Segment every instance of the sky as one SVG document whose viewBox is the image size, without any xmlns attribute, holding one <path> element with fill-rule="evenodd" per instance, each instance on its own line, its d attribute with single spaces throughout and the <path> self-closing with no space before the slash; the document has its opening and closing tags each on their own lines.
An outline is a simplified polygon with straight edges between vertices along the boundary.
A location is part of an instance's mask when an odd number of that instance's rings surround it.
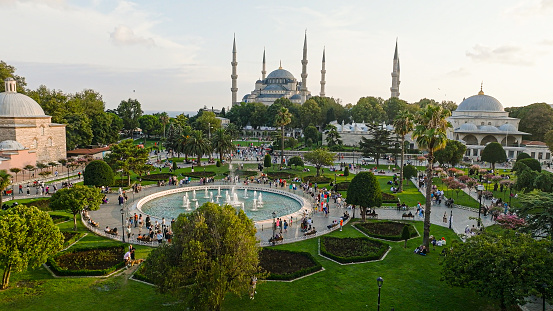
<svg viewBox="0 0 553 311">
<path fill-rule="evenodd" d="M 478 92 L 482 83 L 485 94 L 495 97 L 506 107 L 523 106 L 538 102 L 553 103 L 553 90 L 550 77 L 553 65 L 553 0 L 421 1 L 338 1 L 324 0 L 302 1 L 214 1 L 40 0 L 0 0 L 0 18 L 2 22 L 0 59 L 17 68 L 16 74 L 26 77 L 29 88 L 34 89 L 41 85 L 71 93 L 90 88 L 102 94 L 108 108 L 116 108 L 121 100 L 132 98 L 140 101 L 145 111 L 195 111 L 204 106 L 219 108 L 231 106 L 231 68 L 233 35 L 236 36 L 238 71 L 238 99 L 252 91 L 256 80 L 261 77 L 262 53 L 265 48 L 268 73 L 278 68 L 279 62 L 300 81 L 302 50 L 305 30 L 308 43 L 308 89 L 315 95 L 319 94 L 322 51 L 326 47 L 326 95 L 340 100 L 342 104 L 356 103 L 361 96 L 389 98 L 394 49 L 397 38 L 401 68 L 400 98 L 412 103 L 424 98 L 459 102 Z"/>
</svg>

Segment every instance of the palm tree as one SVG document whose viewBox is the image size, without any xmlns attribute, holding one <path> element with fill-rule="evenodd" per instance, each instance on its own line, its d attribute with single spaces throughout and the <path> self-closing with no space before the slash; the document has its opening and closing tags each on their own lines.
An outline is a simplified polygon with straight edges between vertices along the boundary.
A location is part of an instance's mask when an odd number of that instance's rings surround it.
<svg viewBox="0 0 553 311">
<path fill-rule="evenodd" d="M 204 135 L 203 131 L 199 130 L 194 130 L 186 141 L 185 146 L 184 144 L 184 149 L 187 154 L 196 155 L 197 157 L 198 166 L 201 166 L 201 157 L 206 154 L 210 154 L 212 150 L 210 141 Z"/>
<path fill-rule="evenodd" d="M 425 211 L 424 228 L 423 243 L 429 250 L 430 217 L 431 207 L 431 199 L 432 177 L 434 158 L 434 152 L 445 147 L 447 140 L 446 130 L 452 125 L 446 120 L 451 114 L 449 110 L 444 109 L 440 106 L 429 104 L 418 112 L 415 118 L 416 124 L 415 128 L 413 132 L 413 137 L 416 141 L 419 148 L 428 152 L 427 157 L 428 165 L 426 169 L 426 198 Z"/>
<path fill-rule="evenodd" d="M 22 171 L 20 168 L 11 168 L 9 169 L 10 171 L 11 172 L 15 174 L 15 180 L 17 183 L 17 174 Z"/>
<path fill-rule="evenodd" d="M 233 149 L 234 151 L 234 144 L 232 143 L 232 139 L 230 135 L 226 133 L 226 131 L 222 128 L 218 128 L 215 132 L 212 139 L 212 145 L 214 150 L 219 153 L 219 158 L 222 163 L 223 159 L 223 156 L 227 153 L 232 152 Z"/>
<path fill-rule="evenodd" d="M 292 115 L 286 107 L 281 107 L 280 111 L 279 112 L 275 118 L 275 123 L 276 125 L 281 127 L 281 152 L 280 169 L 282 169 L 283 158 L 284 144 L 284 127 L 290 123 L 291 123 L 291 119 Z"/>
<path fill-rule="evenodd" d="M 163 136 L 164 140 L 166 136 L 165 130 L 166 132 L 166 126 L 168 123 L 170 119 L 167 113 L 166 112 L 162 112 L 159 116 L 159 118 L 163 126 Z"/>
<path fill-rule="evenodd" d="M 401 149 L 400 172 L 400 182 L 398 192 L 403 192 L 403 169 L 404 165 L 405 145 L 405 137 L 408 133 L 412 131 L 414 127 L 413 122 L 413 115 L 406 110 L 403 110 L 398 113 L 393 123 L 394 128 L 394 132 L 401 137 Z"/>
<path fill-rule="evenodd" d="M 11 184 L 11 175 L 9 174 L 4 170 L 0 170 L 0 206 L 2 206 L 3 195 L 2 194 L 7 187 Z"/>
<path fill-rule="evenodd" d="M 29 164 L 30 165 L 26 165 L 23 169 L 29 172 L 30 175 L 31 173 L 31 172 L 35 170 L 35 167 L 34 166 Z"/>
<path fill-rule="evenodd" d="M 43 169 L 48 167 L 46 164 L 42 163 L 41 164 L 40 162 L 36 164 L 36 166 L 39 170 L 40 168 L 41 173 L 43 170 Z"/>
</svg>

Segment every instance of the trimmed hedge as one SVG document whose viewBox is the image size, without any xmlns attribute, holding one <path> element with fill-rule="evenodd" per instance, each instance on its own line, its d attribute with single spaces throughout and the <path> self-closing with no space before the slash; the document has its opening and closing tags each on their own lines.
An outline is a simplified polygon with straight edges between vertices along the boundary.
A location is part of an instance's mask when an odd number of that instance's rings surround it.
<svg viewBox="0 0 553 311">
<path fill-rule="evenodd" d="M 297 177 L 297 175 L 292 173 L 286 172 L 267 172 L 267 177 L 270 179 L 286 179 L 293 178 Z"/>
<path fill-rule="evenodd" d="M 216 173 L 212 171 L 198 171 L 194 172 L 186 172 L 181 174 L 184 176 L 197 178 L 208 177 L 212 177 L 216 175 Z"/>
<path fill-rule="evenodd" d="M 399 199 L 395 196 L 394 195 L 382 192 L 382 202 L 385 203 L 398 203 L 399 201 Z"/>
<path fill-rule="evenodd" d="M 340 191 L 346 191 L 348 188 L 350 184 L 350 182 L 340 182 L 336 184 L 337 186 L 337 190 Z"/>
<path fill-rule="evenodd" d="M 57 254 L 53 257 L 48 258 L 47 263 L 48 265 L 55 274 L 59 276 L 100 276 L 109 274 L 125 266 L 125 264 L 123 260 L 123 256 L 125 252 L 125 246 L 120 245 L 118 246 L 106 246 L 90 248 L 71 249 Z M 114 248 L 120 249 L 122 253 L 121 256 L 121 261 L 115 265 L 105 269 L 95 270 L 88 270 L 84 269 L 78 270 L 69 270 L 61 267 L 57 264 L 56 259 L 63 255 L 70 253 L 74 253 L 79 252 L 90 250 L 95 250 L 112 249 Z"/>
<path fill-rule="evenodd" d="M 24 203 L 24 205 L 29 206 L 34 206 L 38 208 L 39 210 L 44 211 L 51 211 L 51 209 L 49 206 L 50 199 L 39 199 L 28 203 Z"/>
<path fill-rule="evenodd" d="M 321 254 L 338 262 L 343 263 L 350 263 L 361 262 L 380 259 L 386 252 L 389 248 L 389 245 L 380 241 L 374 240 L 367 237 L 351 238 L 339 238 L 323 236 L 321 239 L 320 248 Z M 340 245 L 345 245 L 346 239 L 350 242 L 355 242 L 361 245 L 370 243 L 374 246 L 378 246 L 377 250 L 373 252 L 369 252 L 364 255 L 353 256 L 347 257 L 343 257 L 332 253 L 326 248 L 330 245 L 326 245 L 326 243 L 339 242 Z"/>
<path fill-rule="evenodd" d="M 66 233 L 73 233 L 74 235 L 69 239 L 65 241 L 62 247 L 65 248 L 72 244 L 79 239 L 85 235 L 85 233 L 84 232 L 68 231 L 62 231 L 62 234 L 64 234 L 64 239 L 66 235 Z"/>
<path fill-rule="evenodd" d="M 143 265 L 141 264 L 140 266 L 135 272 L 133 276 L 133 278 L 137 279 L 138 280 L 152 284 L 154 284 L 151 280 L 147 278 L 143 272 L 144 268 L 145 270 L 145 265 Z"/>
<path fill-rule="evenodd" d="M 72 217 L 61 215 L 50 214 L 50 216 L 52 219 L 54 223 L 54 224 L 58 224 L 63 222 L 68 221 L 72 219 Z"/>
<path fill-rule="evenodd" d="M 284 274 L 269 273 L 266 279 L 273 280 L 290 280 L 298 278 L 320 270 L 322 269 L 322 265 L 318 262 L 315 259 L 310 253 L 306 252 L 296 251 L 284 250 L 280 250 L 269 248 L 271 251 L 295 254 L 305 257 L 313 263 L 313 266 L 301 269 L 292 273 Z"/>
<path fill-rule="evenodd" d="M 413 225 L 411 224 L 401 222 L 389 221 L 375 221 L 373 222 L 368 222 L 354 225 L 355 227 L 363 232 L 369 236 L 376 238 L 392 241 L 403 241 L 402 236 L 401 238 L 401 233 L 403 226 L 407 225 L 409 227 L 410 237 L 413 238 L 419 236 Z M 378 226 L 378 224 L 384 224 L 386 223 L 401 224 L 401 228 L 399 234 L 393 236 L 377 234 L 371 231 L 366 227 L 371 226 Z"/>
<path fill-rule="evenodd" d="M 332 181 L 332 178 L 323 176 L 318 176 L 320 177 L 314 176 L 305 176 L 307 177 L 303 177 L 304 182 L 319 183 L 328 183 Z"/>
<path fill-rule="evenodd" d="M 169 178 L 173 176 L 173 174 L 167 173 L 158 173 L 160 174 L 156 174 L 146 175 L 142 176 L 142 180 L 153 181 L 165 181 L 169 179 Z"/>
</svg>

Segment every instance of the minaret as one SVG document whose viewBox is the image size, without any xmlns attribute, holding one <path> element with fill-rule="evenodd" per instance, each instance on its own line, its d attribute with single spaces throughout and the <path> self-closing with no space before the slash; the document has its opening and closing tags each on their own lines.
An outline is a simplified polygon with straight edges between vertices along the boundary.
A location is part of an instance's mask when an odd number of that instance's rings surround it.
<svg viewBox="0 0 553 311">
<path fill-rule="evenodd" d="M 231 89 L 232 97 L 232 105 L 238 104 L 237 103 L 237 90 L 238 92 L 237 83 L 237 76 L 238 78 L 237 71 L 237 56 L 235 40 L 235 36 L 234 35 L 233 41 L 232 62 L 231 61 L 232 69 L 232 75 L 231 73 L 232 85 Z"/>
<path fill-rule="evenodd" d="M 262 75 L 262 76 L 261 80 L 265 80 L 266 78 L 266 65 L 265 54 L 265 50 L 264 48 L 263 57 L 262 72 L 261 71 Z"/>
<path fill-rule="evenodd" d="M 396 38 L 395 55 L 394 53 L 393 66 L 393 72 L 391 73 L 392 79 L 392 86 L 390 89 L 391 93 L 391 97 L 399 97 L 400 93 L 399 92 L 400 79 L 399 81 L 400 73 L 400 67 L 398 53 L 398 49 L 397 40 Z"/>
<path fill-rule="evenodd" d="M 301 76 L 302 80 L 301 91 L 301 103 L 305 102 L 307 98 L 307 75 L 308 77 L 307 70 L 307 66 L 308 62 L 307 57 L 307 40 L 306 31 L 305 34 L 303 50 L 303 58 L 301 62 L 302 64 L 302 72 Z"/>
<path fill-rule="evenodd" d="M 325 76 L 326 72 L 325 67 L 325 49 L 323 49 L 322 64 L 321 76 L 321 80 L 320 82 L 321 86 L 320 97 L 325 97 L 325 83 L 326 85 Z"/>
</svg>

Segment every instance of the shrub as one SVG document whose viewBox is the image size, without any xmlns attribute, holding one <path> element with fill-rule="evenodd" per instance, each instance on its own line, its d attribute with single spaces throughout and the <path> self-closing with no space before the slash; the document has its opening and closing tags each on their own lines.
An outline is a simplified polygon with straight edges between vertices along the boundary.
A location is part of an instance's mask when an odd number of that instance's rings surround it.
<svg viewBox="0 0 553 311">
<path fill-rule="evenodd" d="M 307 176 L 303 177 L 304 182 L 317 183 L 328 183 L 333 180 L 332 179 L 328 177 L 322 176 Z"/>
<path fill-rule="evenodd" d="M 197 178 L 208 177 L 212 177 L 216 175 L 216 173 L 212 171 L 200 171 L 196 172 L 185 172 L 181 174 L 184 176 Z"/>
<path fill-rule="evenodd" d="M 154 181 L 161 181 L 168 180 L 174 174 L 166 173 L 158 173 L 160 174 L 156 174 L 146 175 L 142 177 L 143 180 Z"/>
<path fill-rule="evenodd" d="M 335 145 L 334 145 L 329 148 L 330 151 L 344 151 L 345 149 L 346 148 L 342 145 L 339 144 Z"/>
<path fill-rule="evenodd" d="M 51 269 L 56 275 L 63 276 L 97 276 L 106 275 L 124 266 L 123 256 L 125 252 L 125 246 L 120 245 L 118 246 L 106 246 L 93 248 L 73 249 L 59 253 L 52 258 L 49 258 L 47 262 Z"/>
<path fill-rule="evenodd" d="M 348 188 L 350 184 L 350 182 L 339 182 L 341 183 L 337 183 L 337 191 L 346 191 Z"/>
<path fill-rule="evenodd" d="M 409 164 L 404 166 L 403 171 L 404 179 L 410 179 L 414 177 L 416 177 L 418 172 L 416 167 L 412 165 Z"/>
<path fill-rule="evenodd" d="M 529 154 L 523 152 L 521 153 L 517 156 L 516 161 L 523 160 L 521 159 L 531 158 Z"/>
<path fill-rule="evenodd" d="M 392 241 L 402 241 L 402 231 L 404 226 L 409 226 L 410 237 L 414 237 L 418 236 L 418 234 L 414 227 L 410 224 L 403 223 L 391 221 L 380 221 L 376 222 L 370 222 L 353 225 L 357 228 L 366 234 L 372 237 Z"/>
<path fill-rule="evenodd" d="M 320 247 L 321 254 L 325 256 L 341 263 L 347 263 L 360 262 L 380 259 L 390 247 L 385 243 L 365 237 L 357 238 L 339 238 L 322 236 Z"/>
<path fill-rule="evenodd" d="M 391 194 L 382 192 L 382 202 L 385 203 L 398 203 L 399 201 L 399 199 L 395 196 Z"/>
<path fill-rule="evenodd" d="M 521 164 L 525 164 L 527 166 L 532 170 L 539 172 L 541 172 L 541 165 L 539 161 L 533 158 L 523 158 L 525 159 L 517 160 L 512 170 L 516 172 L 519 168 Z"/>
<path fill-rule="evenodd" d="M 173 161 L 172 167 L 173 171 L 176 171 L 178 168 L 177 162 L 175 161 Z"/>
<path fill-rule="evenodd" d="M 269 179 L 287 179 L 296 177 L 297 175 L 292 173 L 284 172 L 269 172 L 268 171 L 267 176 Z"/>
<path fill-rule="evenodd" d="M 217 160 L 216 165 L 216 167 L 221 167 L 221 165 L 222 165 L 220 160 Z"/>
<path fill-rule="evenodd" d="M 272 163 L 271 162 L 272 160 L 270 155 L 268 154 L 266 154 L 264 160 L 264 167 L 269 168 L 267 167 L 271 167 Z"/>
<path fill-rule="evenodd" d="M 83 174 L 84 181 L 84 185 L 99 186 L 111 186 L 114 182 L 114 173 L 111 167 L 107 163 L 102 160 L 94 160 L 89 163 L 86 167 Z"/>
<path fill-rule="evenodd" d="M 147 278 L 144 272 L 146 266 L 145 265 L 141 265 L 136 271 L 132 277 L 138 280 L 152 284 L 155 284 L 148 278 Z"/>
<path fill-rule="evenodd" d="M 293 251 L 272 249 L 273 248 L 263 248 L 260 253 L 260 266 L 269 273 L 266 279 L 275 280 L 291 280 L 321 270 L 322 266 L 314 258 L 310 253 L 306 252 Z"/>
<path fill-rule="evenodd" d="M 28 203 L 24 203 L 24 205 L 29 206 L 34 206 L 38 208 L 39 210 L 44 211 L 50 211 L 52 210 L 49 206 L 50 199 L 39 199 Z"/>
<path fill-rule="evenodd" d="M 346 177 L 350 175 L 349 168 L 350 167 L 346 166 L 345 167 L 344 171 L 343 176 L 347 176 Z"/>
</svg>

